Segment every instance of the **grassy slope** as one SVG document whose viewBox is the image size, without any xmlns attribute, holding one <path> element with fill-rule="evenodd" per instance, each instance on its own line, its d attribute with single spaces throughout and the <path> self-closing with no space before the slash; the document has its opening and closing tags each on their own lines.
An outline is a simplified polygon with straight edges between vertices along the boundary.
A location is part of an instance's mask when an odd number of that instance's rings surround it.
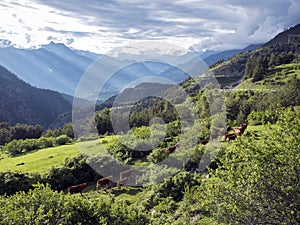
<svg viewBox="0 0 300 225">
<path fill-rule="evenodd" d="M 101 143 L 109 143 L 115 136 L 107 136 L 107 137 L 99 139 L 81 142 L 76 143 L 68 145 L 61 146 L 43 149 L 31 152 L 27 154 L 16 157 L 10 157 L 2 152 L 0 155 L 0 171 L 10 171 L 33 172 L 42 174 L 48 171 L 52 167 L 60 166 L 66 157 L 72 157 L 80 153 L 82 153 L 90 155 L 94 155 L 98 153 L 105 153 L 105 144 Z M 248 126 L 247 131 L 252 131 L 261 132 L 264 130 L 263 126 Z M 24 165 L 16 165 L 24 162 Z"/>
<path fill-rule="evenodd" d="M 284 64 L 280 65 L 268 70 L 267 73 L 266 77 L 261 81 L 253 83 L 250 79 L 245 80 L 239 84 L 236 88 L 237 89 L 248 89 L 267 90 L 271 90 L 275 89 L 280 86 L 284 83 L 286 82 L 294 76 L 297 76 L 298 79 L 300 79 L 300 64 L 298 63 L 291 63 L 287 64 Z"/>
<path fill-rule="evenodd" d="M 31 152 L 27 154 L 16 157 L 10 157 L 2 152 L 0 155 L 0 171 L 16 171 L 29 172 L 44 173 L 48 171 L 52 167 L 58 166 L 62 164 L 63 160 L 67 157 L 72 157 L 80 153 L 85 153 L 91 155 L 101 152 L 105 151 L 104 145 L 101 144 L 102 141 L 111 139 L 111 137 L 105 137 L 107 138 L 93 140 L 89 141 L 80 142 L 68 145 L 61 146 L 43 149 Z M 23 165 L 16 166 L 21 163 L 26 163 Z"/>
<path fill-rule="evenodd" d="M 105 144 L 101 143 L 108 143 L 113 140 L 116 136 L 109 136 L 104 138 L 88 141 L 81 142 L 73 144 L 38 150 L 18 157 L 10 157 L 4 154 L 0 154 L 0 171 L 9 171 L 34 172 L 42 174 L 47 172 L 52 167 L 60 166 L 66 157 L 72 157 L 80 153 L 84 153 L 92 155 L 105 151 Z M 84 197 L 93 199 L 98 198 L 105 198 L 115 196 L 117 201 L 126 201 L 132 203 L 143 200 L 145 198 L 143 188 L 139 187 L 123 187 L 120 189 L 115 186 L 107 190 L 102 190 L 96 191 L 96 184 L 90 184 L 83 192 Z M 264 132 L 264 126 L 248 126 L 247 131 L 252 133 L 255 132 L 258 136 Z M 224 141 L 222 145 L 229 147 L 232 145 Z M 25 164 L 21 166 L 17 166 L 15 165 L 23 161 Z M 63 191 L 67 194 L 67 189 Z"/>
</svg>

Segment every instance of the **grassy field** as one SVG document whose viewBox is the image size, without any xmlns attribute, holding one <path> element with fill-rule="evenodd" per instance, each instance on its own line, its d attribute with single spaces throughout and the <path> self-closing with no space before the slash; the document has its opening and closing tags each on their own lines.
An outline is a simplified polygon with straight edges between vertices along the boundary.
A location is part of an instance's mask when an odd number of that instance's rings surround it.
<svg viewBox="0 0 300 225">
<path fill-rule="evenodd" d="M 106 144 L 116 137 L 114 136 L 106 136 L 108 137 L 101 138 L 94 140 L 84 141 L 67 145 L 60 146 L 38 150 L 22 155 L 15 157 L 11 157 L 4 153 L 0 153 L 0 171 L 12 171 L 31 172 L 38 173 L 42 174 L 48 171 L 53 167 L 60 166 L 63 162 L 65 158 L 69 157 L 73 157 L 79 154 L 95 155 L 98 153 L 102 153 L 106 152 Z M 262 133 L 266 129 L 262 126 L 248 126 L 247 131 L 251 132 Z"/>
<path fill-rule="evenodd" d="M 275 90 L 291 79 L 294 75 L 295 76 L 299 79 L 300 79 L 300 65 L 296 63 L 290 63 L 288 64 L 284 64 L 273 68 L 268 70 L 266 77 L 261 81 L 259 81 L 254 83 L 250 80 L 252 79 L 243 80 L 236 88 L 236 90 L 243 89 L 255 89 L 258 91 L 271 90 Z"/>
<path fill-rule="evenodd" d="M 62 164 L 64 159 L 68 157 L 72 157 L 80 153 L 84 153 L 89 155 L 93 155 L 105 151 L 105 148 L 102 142 L 108 142 L 111 137 L 107 137 L 99 139 L 93 140 L 80 142 L 72 144 L 60 146 L 38 150 L 22 155 L 15 157 L 10 157 L 6 154 L 2 153 L 0 155 L 0 171 L 18 171 L 27 172 L 44 173 L 48 171 L 52 167 L 58 166 Z"/>
<path fill-rule="evenodd" d="M 76 155 L 80 153 L 78 146 L 75 144 L 70 144 L 72 145 L 67 145 L 50 148 L 39 150 L 23 155 L 15 157 L 10 157 L 4 154 L 1 154 L 2 159 L 0 161 L 0 171 L 17 171 L 28 172 L 43 173 L 49 170 L 53 166 L 58 166 L 62 164 L 63 160 L 67 157 L 71 157 Z"/>
</svg>

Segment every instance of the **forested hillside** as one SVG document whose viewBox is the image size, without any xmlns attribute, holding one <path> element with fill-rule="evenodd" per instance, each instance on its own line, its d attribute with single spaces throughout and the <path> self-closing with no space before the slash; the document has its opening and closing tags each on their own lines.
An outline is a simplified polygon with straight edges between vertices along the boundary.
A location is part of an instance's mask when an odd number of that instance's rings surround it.
<svg viewBox="0 0 300 225">
<path fill-rule="evenodd" d="M 13 124 L 19 123 L 32 124 L 39 124 L 46 128 L 51 123 L 61 114 L 65 112 L 69 112 L 71 109 L 71 104 L 66 100 L 57 92 L 41 89 L 36 88 L 31 86 L 18 78 L 13 74 L 6 69 L 0 66 L 0 122 L 7 122 Z"/>
<path fill-rule="evenodd" d="M 216 76 L 223 87 L 233 87 L 237 85 L 244 79 L 250 78 L 255 79 L 252 81 L 257 81 L 268 75 L 268 72 L 273 72 L 269 70 L 275 68 L 273 67 L 283 64 L 287 64 L 298 58 L 300 42 L 296 40 L 289 42 L 291 34 L 295 36 L 300 35 L 299 25 L 298 25 L 279 34 L 272 40 L 261 47 L 255 50 L 239 54 L 233 57 L 226 61 L 222 61 L 218 62 L 211 66 L 209 73 L 212 73 Z"/>
<path fill-rule="evenodd" d="M 299 45 L 300 25 L 299 23 L 298 25 L 297 25 L 286 30 L 277 35 L 272 39 L 268 42 L 263 45 L 266 46 L 272 46 L 277 44 L 278 43 L 288 43 L 293 44 L 298 43 Z"/>
<path fill-rule="evenodd" d="M 40 88 L 53 90 L 70 95 L 74 95 L 76 87 L 83 73 L 94 60 L 94 58 L 88 54 L 84 55 L 80 51 L 76 52 L 69 48 L 63 44 L 51 42 L 47 45 L 43 45 L 38 48 L 32 49 L 27 49 L 17 48 L 8 44 L 8 46 L 4 46 L 0 48 L 0 64 L 15 74 L 20 78 L 31 85 Z"/>
</svg>

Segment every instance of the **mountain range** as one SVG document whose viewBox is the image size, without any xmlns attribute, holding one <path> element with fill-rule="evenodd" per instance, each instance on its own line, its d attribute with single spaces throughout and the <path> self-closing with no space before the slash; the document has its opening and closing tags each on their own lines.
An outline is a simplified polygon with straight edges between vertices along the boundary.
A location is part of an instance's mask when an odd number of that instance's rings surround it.
<svg viewBox="0 0 300 225">
<path fill-rule="evenodd" d="M 56 44 L 52 42 L 49 44 L 37 49 L 20 49 L 10 46 L 0 48 L 0 64 L 15 74 L 21 79 L 35 87 L 54 90 L 74 96 L 74 91 L 82 75 L 87 68 L 94 60 L 86 55 L 77 54 L 72 50 L 62 44 Z"/>
<path fill-rule="evenodd" d="M 141 62 L 126 62 L 114 59 L 108 56 L 98 54 L 90 52 L 71 49 L 62 44 L 58 44 L 52 42 L 37 49 L 18 49 L 12 46 L 9 41 L 1 40 L 0 45 L 0 76 L 0 122 L 36 124 L 40 124 L 47 128 L 54 121 L 58 118 L 64 118 L 61 115 L 71 111 L 74 93 L 79 82 L 86 70 L 92 65 L 94 61 L 102 57 L 102 63 L 101 67 L 105 69 L 109 68 L 114 70 L 123 65 L 128 65 L 114 73 L 106 83 L 101 93 L 85 93 L 89 96 L 95 97 L 102 102 L 120 92 L 125 88 L 129 88 L 138 85 L 135 80 L 143 77 L 156 76 L 163 77 L 170 80 L 174 83 L 178 83 L 188 78 L 188 74 L 177 68 L 161 62 L 153 62 L 149 61 Z M 216 75 L 223 86 L 229 86 L 242 80 L 247 60 L 253 56 L 269 54 L 271 49 L 278 43 L 289 43 L 291 36 L 300 35 L 300 26 L 298 25 L 279 34 L 261 47 L 253 45 L 241 50 L 235 50 L 220 52 L 207 51 L 198 55 L 208 62 L 213 63 L 225 58 L 225 62 L 212 66 L 209 71 L 211 71 Z M 191 62 L 178 59 L 182 61 L 181 68 L 189 67 Z M 287 51 L 291 48 L 285 46 L 283 50 L 278 49 L 276 54 L 280 54 L 280 51 Z M 83 107 L 87 102 L 83 99 Z M 292 50 L 298 47 L 294 44 Z M 238 55 L 230 56 L 237 53 Z M 67 120 L 70 120 L 69 115 Z"/>
<path fill-rule="evenodd" d="M 0 40 L 0 64 L 15 74 L 21 79 L 35 87 L 53 90 L 73 96 L 75 95 L 76 89 L 82 77 L 95 60 L 99 59 L 103 55 L 86 51 L 71 49 L 63 44 L 52 42 L 35 49 L 23 49 L 15 48 L 8 40 Z M 157 62 L 152 62 L 136 63 L 132 61 L 134 64 L 118 72 L 115 77 L 118 77 L 115 84 L 107 84 L 104 94 L 100 100 L 102 101 L 118 93 L 133 77 L 136 78 L 142 74 L 143 76 L 150 75 L 164 77 L 173 81 L 178 82 L 182 81 L 187 78 L 186 74 L 182 73 L 172 66 Z M 253 45 L 241 50 L 232 50 L 221 52 L 209 51 L 200 55 L 204 62 L 210 65 L 222 59 L 226 59 L 238 53 L 257 47 Z M 110 66 L 117 68 L 124 63 L 114 58 L 107 56 L 108 60 L 105 60 L 105 65 L 101 65 L 103 70 Z M 90 97 L 94 97 L 95 93 L 90 93 Z M 139 74 L 135 73 L 139 70 Z"/>
</svg>

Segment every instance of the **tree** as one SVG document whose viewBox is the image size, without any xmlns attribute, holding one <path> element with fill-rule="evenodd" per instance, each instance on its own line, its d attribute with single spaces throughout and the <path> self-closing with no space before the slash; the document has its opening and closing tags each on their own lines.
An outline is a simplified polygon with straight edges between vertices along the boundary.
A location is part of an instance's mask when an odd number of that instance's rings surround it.
<svg viewBox="0 0 300 225">
<path fill-rule="evenodd" d="M 11 141 L 12 137 L 12 135 L 10 129 L 4 128 L 0 128 L 0 145 L 3 145 Z"/>
<path fill-rule="evenodd" d="M 39 124 L 34 126 L 22 124 L 16 124 L 13 128 L 13 139 L 20 139 L 33 138 L 37 138 L 41 137 L 43 131 L 43 127 L 40 125 Z"/>
<path fill-rule="evenodd" d="M 280 103 L 284 106 L 295 106 L 300 104 L 300 79 L 299 79 L 295 76 L 296 77 L 292 77 L 280 90 L 279 94 L 279 99 Z"/>
<path fill-rule="evenodd" d="M 244 74 L 245 78 L 252 78 L 253 80 L 253 82 L 259 81 L 265 76 L 267 68 L 268 68 L 268 60 L 266 57 L 258 56 L 260 57 L 256 57 L 248 58 L 248 59 L 245 66 L 245 70 Z"/>
<path fill-rule="evenodd" d="M 96 126 L 97 129 L 99 134 L 112 133 L 113 131 L 113 129 L 111 121 L 111 113 L 110 109 L 106 108 L 101 111 L 95 116 Z"/>
<path fill-rule="evenodd" d="M 248 58 L 245 66 L 244 78 L 246 79 L 252 77 L 253 65 L 254 65 L 253 60 L 253 58 Z"/>
<path fill-rule="evenodd" d="M 204 180 L 200 187 L 195 188 L 194 193 L 199 209 L 206 212 L 220 223 L 233 224 L 300 224 L 299 202 L 300 196 L 300 151 L 299 147 L 300 139 L 300 113 L 289 109 L 284 112 L 279 112 L 279 120 L 276 127 L 266 126 L 266 131 L 260 140 L 255 140 L 251 137 L 244 137 L 235 141 L 230 148 L 223 149 L 223 153 L 220 158 L 220 165 L 215 171 L 211 171 L 211 178 Z"/>
<path fill-rule="evenodd" d="M 252 76 L 253 79 L 251 80 L 254 82 L 262 80 L 266 73 L 267 67 L 267 63 L 265 58 L 259 57 L 257 58 L 256 59 L 255 64 L 253 69 Z"/>
<path fill-rule="evenodd" d="M 68 136 L 68 137 L 73 139 L 74 137 L 74 132 L 73 125 L 71 123 L 68 123 L 64 124 L 64 125 L 62 129 L 62 134 L 64 134 Z"/>
<path fill-rule="evenodd" d="M 269 62 L 268 61 L 268 66 L 271 67 L 276 65 L 276 57 L 273 51 L 270 55 Z"/>
</svg>

